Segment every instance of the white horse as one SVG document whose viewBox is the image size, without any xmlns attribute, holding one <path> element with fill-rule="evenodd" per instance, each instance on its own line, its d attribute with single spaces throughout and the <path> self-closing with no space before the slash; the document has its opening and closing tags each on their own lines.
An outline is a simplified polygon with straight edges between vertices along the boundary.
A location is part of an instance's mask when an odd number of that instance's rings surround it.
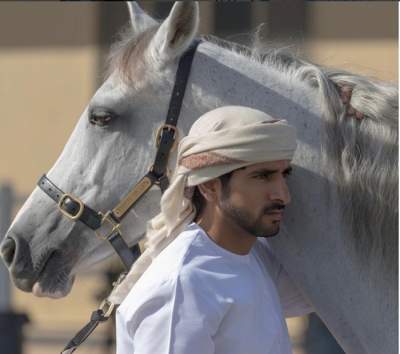
<svg viewBox="0 0 400 354">
<path fill-rule="evenodd" d="M 289 182 L 293 198 L 280 234 L 270 241 L 277 256 L 346 352 L 354 354 L 397 354 L 397 89 L 387 84 L 344 72 L 325 69 L 277 51 L 261 52 L 256 50 L 251 53 L 215 40 L 204 40 L 196 52 L 179 122 L 179 129 L 185 133 L 200 115 L 215 107 L 232 104 L 250 106 L 286 119 L 297 128 L 299 146 L 293 162 L 294 173 Z M 112 50 L 109 77 L 96 93 L 83 113 L 61 155 L 48 173 L 49 178 L 65 191 L 79 197 L 95 210 L 110 210 L 149 168 L 155 153 L 154 133 L 164 120 L 179 58 L 186 50 L 196 34 L 199 19 L 197 3 L 177 2 L 166 20 L 159 24 L 134 4 L 130 4 L 131 27 Z M 74 223 L 62 216 L 51 199 L 36 187 L 19 212 L 8 232 L 2 246 L 2 253 L 17 287 L 38 296 L 59 297 L 66 296 L 72 286 L 74 275 L 112 254 L 112 249 L 81 222 Z M 153 188 L 129 213 L 123 224 L 123 235 L 131 245 L 139 241 L 145 233 L 145 222 L 158 212 L 160 196 L 159 188 Z M 353 118 L 339 96 L 345 87 L 352 90 L 350 104 L 364 119 Z"/>
</svg>

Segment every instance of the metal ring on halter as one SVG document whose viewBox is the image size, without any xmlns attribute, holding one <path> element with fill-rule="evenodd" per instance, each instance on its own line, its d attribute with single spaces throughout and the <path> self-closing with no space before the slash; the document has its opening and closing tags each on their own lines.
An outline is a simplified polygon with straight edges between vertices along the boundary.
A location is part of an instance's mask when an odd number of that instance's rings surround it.
<svg viewBox="0 0 400 354">
<path fill-rule="evenodd" d="M 117 230 L 120 234 L 120 224 L 113 219 L 110 215 L 111 211 L 108 211 L 107 213 L 103 215 L 100 211 L 99 214 L 102 215 L 101 227 L 97 230 L 95 230 L 96 236 L 103 240 L 108 240 L 108 238 Z M 106 221 L 111 227 L 103 236 L 100 232 L 100 231 L 105 223 Z"/>
<path fill-rule="evenodd" d="M 176 149 L 179 135 L 177 127 L 172 125 L 166 124 L 162 124 L 158 129 L 156 135 L 156 147 L 158 148 L 160 144 L 161 140 L 161 136 L 164 128 L 165 129 L 170 130 L 174 132 L 174 134 L 173 138 L 174 142 L 172 146 L 170 151 L 174 151 Z"/>
<path fill-rule="evenodd" d="M 115 304 L 106 299 L 104 299 L 101 304 L 99 308 L 103 313 L 103 317 L 106 319 L 110 317 L 115 307 Z"/>
<path fill-rule="evenodd" d="M 84 210 L 84 203 L 79 199 L 75 197 L 68 193 L 64 193 L 61 197 L 58 203 L 58 207 L 59 209 L 65 216 L 74 221 L 78 220 L 81 216 Z M 77 213 L 75 215 L 71 214 L 67 211 L 62 208 L 63 202 L 68 198 L 70 199 L 79 205 L 79 209 Z"/>
</svg>

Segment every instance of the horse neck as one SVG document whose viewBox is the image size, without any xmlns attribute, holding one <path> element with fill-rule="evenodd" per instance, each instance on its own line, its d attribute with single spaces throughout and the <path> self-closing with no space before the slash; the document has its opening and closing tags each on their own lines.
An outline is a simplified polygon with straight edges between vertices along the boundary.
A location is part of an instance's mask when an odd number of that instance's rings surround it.
<svg viewBox="0 0 400 354">
<path fill-rule="evenodd" d="M 241 105 L 248 106 L 262 110 L 277 118 L 283 118 L 291 121 L 291 125 L 300 126 L 304 120 L 309 120 L 310 116 L 319 117 L 319 109 L 316 92 L 294 76 L 278 70 L 270 65 L 266 65 L 253 58 L 228 49 L 222 48 L 210 42 L 204 42 L 200 46 L 194 60 L 191 76 L 191 82 L 193 86 L 193 95 L 188 97 L 182 115 L 186 121 L 181 123 L 184 131 L 188 130 L 190 126 L 202 113 L 222 105 Z"/>
<path fill-rule="evenodd" d="M 384 304 L 386 299 L 390 298 L 389 303 L 393 304 L 393 294 L 379 290 L 387 283 L 386 279 L 379 278 L 380 268 L 377 264 L 371 264 L 364 267 L 349 244 L 348 239 L 351 231 L 343 222 L 334 181 L 327 181 L 321 174 L 321 138 L 324 134 L 320 91 L 307 86 L 292 72 L 281 72 L 274 68 L 210 43 L 204 43 L 200 47 L 194 61 L 191 82 L 193 86 L 192 95 L 187 97 L 187 104 L 182 115 L 188 121 L 181 124 L 185 131 L 202 113 L 215 107 L 229 104 L 250 106 L 267 112 L 277 118 L 284 118 L 297 128 L 298 136 L 298 148 L 294 162 L 300 168 L 296 174 L 296 184 L 290 186 L 294 198 L 300 207 L 292 208 L 290 217 L 286 222 L 288 234 L 273 240 L 272 245 L 280 259 L 285 261 L 284 265 L 299 282 L 303 291 L 308 294 L 324 319 L 337 333 L 347 348 L 351 348 L 355 354 L 363 347 L 360 342 L 369 343 L 366 333 L 362 328 L 362 324 L 375 318 L 378 314 L 388 312 L 383 305 L 365 316 L 362 310 L 354 310 L 354 320 L 346 324 L 342 322 L 352 303 L 348 299 L 361 288 L 370 290 L 359 299 L 360 309 L 367 308 L 372 304 Z M 323 280 L 319 285 L 325 292 L 316 292 L 313 278 L 310 274 L 315 274 Z M 331 264 L 342 279 L 335 279 L 336 275 L 320 265 Z M 344 293 L 335 294 L 335 286 L 346 285 Z M 361 279 L 377 279 L 369 286 Z M 300 220 L 310 220 L 304 224 Z M 381 338 L 386 338 L 381 332 Z"/>
</svg>

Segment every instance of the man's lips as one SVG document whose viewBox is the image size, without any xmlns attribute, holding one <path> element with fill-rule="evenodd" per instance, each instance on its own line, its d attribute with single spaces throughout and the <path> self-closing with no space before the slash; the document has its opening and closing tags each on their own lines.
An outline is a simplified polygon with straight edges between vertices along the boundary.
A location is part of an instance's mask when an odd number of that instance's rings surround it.
<svg viewBox="0 0 400 354">
<path fill-rule="evenodd" d="M 265 214 L 269 216 L 270 216 L 275 220 L 282 220 L 283 216 L 283 211 L 274 211 L 276 212 L 270 212 Z"/>
</svg>

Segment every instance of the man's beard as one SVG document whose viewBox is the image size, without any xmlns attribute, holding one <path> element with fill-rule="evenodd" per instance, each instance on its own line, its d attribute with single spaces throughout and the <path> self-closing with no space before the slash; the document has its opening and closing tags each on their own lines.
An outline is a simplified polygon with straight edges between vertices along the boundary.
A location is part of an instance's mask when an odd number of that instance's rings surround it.
<svg viewBox="0 0 400 354">
<path fill-rule="evenodd" d="M 277 235 L 279 231 L 280 227 L 279 221 L 272 222 L 270 225 L 263 224 L 262 219 L 265 215 L 274 211 L 278 211 L 282 210 L 286 207 L 281 204 L 275 203 L 269 206 L 265 207 L 257 218 L 255 220 L 250 212 L 246 209 L 239 207 L 235 207 L 230 201 L 228 196 L 224 196 L 222 200 L 220 205 L 223 212 L 228 217 L 237 224 L 237 225 L 248 233 L 256 237 L 271 237 Z"/>
</svg>

